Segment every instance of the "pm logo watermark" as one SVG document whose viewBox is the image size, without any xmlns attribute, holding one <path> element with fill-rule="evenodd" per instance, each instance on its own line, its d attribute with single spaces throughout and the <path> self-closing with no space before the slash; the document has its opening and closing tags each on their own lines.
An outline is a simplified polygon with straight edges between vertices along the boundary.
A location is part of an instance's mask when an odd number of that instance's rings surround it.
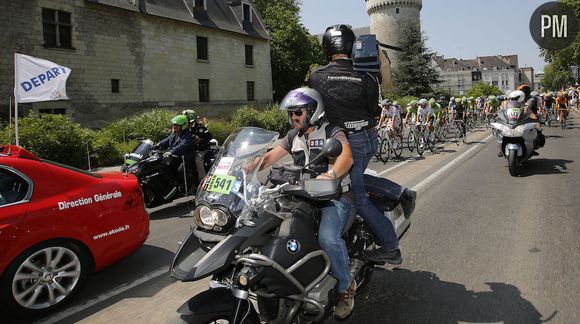
<svg viewBox="0 0 580 324">
<path fill-rule="evenodd" d="M 571 6 L 558 2 L 553 1 L 545 3 L 536 9 L 531 17 L 529 26 L 532 37 L 537 44 L 542 48 L 549 50 L 559 50 L 567 47 L 573 42 L 577 35 L 578 31 L 578 19 L 575 10 Z"/>
</svg>

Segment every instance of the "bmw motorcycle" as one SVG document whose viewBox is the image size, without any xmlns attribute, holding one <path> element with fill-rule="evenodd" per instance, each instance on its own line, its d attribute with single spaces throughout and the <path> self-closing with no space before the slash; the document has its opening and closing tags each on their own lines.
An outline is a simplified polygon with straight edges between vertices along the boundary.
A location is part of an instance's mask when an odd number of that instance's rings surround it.
<svg viewBox="0 0 580 324">
<path fill-rule="evenodd" d="M 538 132 L 541 132 L 540 124 L 537 120 L 533 120 L 525 113 L 523 108 L 517 107 L 517 105 L 510 103 L 507 108 L 500 110 L 497 115 L 495 122 L 491 123 L 492 129 L 492 134 L 494 134 L 504 156 L 507 160 L 510 175 L 517 176 L 520 172 L 520 167 L 522 163 L 530 159 L 533 155 L 534 150 L 544 146 L 544 144 L 538 136 Z"/>
<path fill-rule="evenodd" d="M 287 166 L 274 167 L 269 178 L 271 186 L 261 185 L 257 175 L 263 156 L 279 137 L 278 133 L 248 126 L 230 136 L 208 175 L 199 188 L 193 215 L 196 227 L 181 245 L 172 263 L 170 276 L 184 282 L 195 281 L 211 276 L 208 289 L 192 297 L 177 310 L 181 320 L 187 323 L 206 323 L 225 319 L 231 323 L 258 323 L 262 322 L 289 323 L 308 321 L 320 322 L 332 314 L 339 297 L 337 280 L 331 274 L 330 259 L 318 244 L 317 232 L 320 219 L 319 202 L 339 198 L 342 190 L 340 179 L 327 180 L 315 179 L 307 167 Z M 375 264 L 364 258 L 362 251 L 375 246 L 375 236 L 353 209 L 343 233 L 350 257 L 350 272 L 360 287 L 369 280 Z M 391 201 L 378 194 L 372 197 L 394 225 L 398 235 L 402 236 L 411 223 L 405 217 L 398 201 Z M 339 142 L 331 139 L 326 141 L 318 158 L 339 156 L 342 148 Z M 247 172 L 249 164 L 254 166 L 253 171 Z"/>
<path fill-rule="evenodd" d="M 180 158 L 176 156 L 163 157 L 163 151 L 155 149 L 154 142 L 148 139 L 142 141 L 131 153 L 125 154 L 124 158 L 124 162 L 121 168 L 121 172 L 129 172 L 135 175 L 138 179 L 143 191 L 145 204 L 147 208 L 151 208 L 168 203 L 178 198 L 187 196 L 192 194 L 196 191 L 189 189 L 197 187 L 198 183 L 195 183 L 194 177 L 176 176 L 171 170 L 180 164 Z M 207 171 L 215 159 L 219 146 L 212 146 L 205 157 L 204 165 Z M 195 168 L 191 173 L 196 173 Z"/>
</svg>

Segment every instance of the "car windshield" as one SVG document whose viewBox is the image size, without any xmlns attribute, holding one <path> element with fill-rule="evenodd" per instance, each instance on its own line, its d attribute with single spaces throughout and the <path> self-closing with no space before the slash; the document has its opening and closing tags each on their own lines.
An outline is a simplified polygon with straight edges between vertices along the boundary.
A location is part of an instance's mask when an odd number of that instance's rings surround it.
<svg viewBox="0 0 580 324">
<path fill-rule="evenodd" d="M 207 204 L 223 207 L 236 215 L 242 212 L 252 198 L 256 197 L 261 184 L 257 177 L 264 155 L 279 137 L 279 133 L 254 127 L 244 127 L 228 137 L 206 177 L 199 187 L 196 199 L 196 205 Z M 253 169 L 248 166 L 255 165 Z"/>
</svg>

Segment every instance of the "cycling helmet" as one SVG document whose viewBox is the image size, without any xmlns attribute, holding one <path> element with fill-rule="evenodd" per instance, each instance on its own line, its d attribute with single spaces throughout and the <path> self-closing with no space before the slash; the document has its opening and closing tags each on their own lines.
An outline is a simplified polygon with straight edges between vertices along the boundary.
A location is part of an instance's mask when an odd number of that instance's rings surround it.
<svg viewBox="0 0 580 324">
<path fill-rule="evenodd" d="M 382 107 L 387 106 L 392 103 L 390 101 L 389 99 L 383 99 L 380 103 L 380 104 Z"/>
<path fill-rule="evenodd" d="M 455 101 L 456 98 L 452 96 L 450 99 L 450 101 Z"/>
<path fill-rule="evenodd" d="M 428 105 L 433 105 L 436 101 L 434 98 L 430 98 L 428 102 L 430 104 Z"/>
<path fill-rule="evenodd" d="M 465 96 L 461 98 L 461 101 L 466 102 L 468 101 L 468 98 Z"/>
<path fill-rule="evenodd" d="M 423 98 L 418 101 L 418 105 L 422 106 L 426 106 L 428 102 L 426 99 Z"/>
<path fill-rule="evenodd" d="M 491 94 L 488 98 L 488 100 L 493 101 L 497 100 L 496 96 L 492 95 Z"/>
<path fill-rule="evenodd" d="M 323 36 L 322 42 L 323 50 L 328 59 L 331 59 L 332 55 L 337 54 L 346 54 L 349 58 L 352 53 L 353 44 L 355 40 L 355 35 L 351 28 L 347 25 L 341 24 L 337 24 L 339 25 L 334 25 L 327 28 Z"/>
<path fill-rule="evenodd" d="M 314 89 L 307 87 L 304 87 L 292 90 L 285 96 L 280 105 L 280 109 L 288 111 L 288 116 L 289 124 L 294 128 L 294 124 L 291 112 L 295 111 L 304 110 L 305 114 L 306 114 L 303 127 L 307 127 L 321 122 L 324 115 L 324 106 L 321 95 Z"/>
<path fill-rule="evenodd" d="M 209 146 L 212 148 L 217 148 L 219 146 L 219 142 L 215 139 L 211 139 L 209 142 Z"/>
<path fill-rule="evenodd" d="M 534 91 L 533 92 L 532 91 L 530 95 L 533 97 L 537 97 L 538 96 L 538 92 Z"/>
<path fill-rule="evenodd" d="M 455 98 L 455 102 L 458 103 L 462 102 L 463 100 L 460 98 Z"/>
<path fill-rule="evenodd" d="M 183 110 L 181 114 L 186 116 L 191 124 L 191 122 L 196 122 L 199 117 L 199 115 L 195 110 L 191 109 L 185 109 L 187 110 Z"/>
<path fill-rule="evenodd" d="M 173 118 L 172 117 L 171 124 L 174 125 L 180 125 L 182 130 L 187 127 L 189 122 L 188 118 L 184 115 L 178 115 Z"/>
<path fill-rule="evenodd" d="M 512 91 L 508 96 L 508 99 L 511 101 L 515 101 L 521 104 L 522 103 L 526 100 L 525 99 L 526 96 L 524 92 L 520 90 L 514 90 L 516 91 Z"/>
<path fill-rule="evenodd" d="M 398 106 L 399 105 L 398 101 L 395 101 L 391 104 L 394 106 Z"/>
</svg>

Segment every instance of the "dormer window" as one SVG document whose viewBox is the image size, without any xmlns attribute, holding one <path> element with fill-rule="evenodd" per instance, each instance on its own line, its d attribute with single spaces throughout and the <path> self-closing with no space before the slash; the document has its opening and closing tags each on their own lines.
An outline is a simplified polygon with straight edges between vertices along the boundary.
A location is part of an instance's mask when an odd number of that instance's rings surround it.
<svg viewBox="0 0 580 324">
<path fill-rule="evenodd" d="M 243 20 L 246 21 L 251 22 L 252 20 L 251 13 L 251 9 L 250 4 L 246 3 L 244 3 L 242 4 L 243 10 Z"/>
<path fill-rule="evenodd" d="M 205 10 L 206 8 L 206 0 L 194 0 L 194 7 L 196 8 Z"/>
</svg>

